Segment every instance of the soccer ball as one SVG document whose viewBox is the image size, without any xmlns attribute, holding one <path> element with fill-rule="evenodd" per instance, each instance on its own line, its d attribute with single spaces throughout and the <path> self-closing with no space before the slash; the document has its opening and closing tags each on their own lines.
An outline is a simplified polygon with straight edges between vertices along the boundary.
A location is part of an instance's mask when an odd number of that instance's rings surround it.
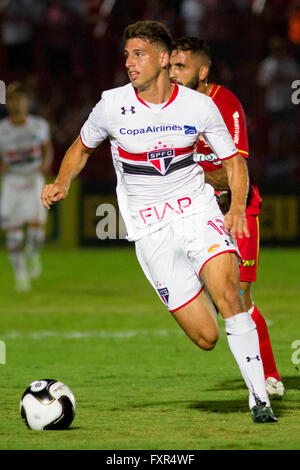
<svg viewBox="0 0 300 470">
<path fill-rule="evenodd" d="M 23 394 L 20 403 L 20 410 L 22 419 L 29 428 L 33 430 L 58 430 L 67 429 L 74 419 L 76 406 L 76 400 L 70 388 L 60 381 L 49 379 L 44 379 L 32 382 Z"/>
</svg>

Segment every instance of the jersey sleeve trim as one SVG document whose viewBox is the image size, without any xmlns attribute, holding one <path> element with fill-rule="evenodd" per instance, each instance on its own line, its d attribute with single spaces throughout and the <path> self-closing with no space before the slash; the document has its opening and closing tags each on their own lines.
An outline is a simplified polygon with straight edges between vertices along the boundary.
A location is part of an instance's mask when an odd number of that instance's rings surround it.
<svg viewBox="0 0 300 470">
<path fill-rule="evenodd" d="M 95 148 L 93 147 L 88 147 L 83 141 L 83 139 L 80 132 L 80 140 L 82 144 L 86 149 L 91 150 Z"/>
<path fill-rule="evenodd" d="M 249 154 L 249 152 L 242 150 L 238 149 L 238 152 L 242 154 L 244 154 L 248 156 Z"/>
<path fill-rule="evenodd" d="M 220 159 L 222 161 L 227 160 L 239 154 L 241 152 L 238 151 L 233 154 L 227 157 Z"/>
</svg>

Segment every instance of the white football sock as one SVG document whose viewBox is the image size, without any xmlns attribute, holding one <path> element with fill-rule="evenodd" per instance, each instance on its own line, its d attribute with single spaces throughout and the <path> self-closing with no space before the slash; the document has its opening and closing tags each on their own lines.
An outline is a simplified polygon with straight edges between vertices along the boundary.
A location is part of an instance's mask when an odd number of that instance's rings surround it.
<svg viewBox="0 0 300 470">
<path fill-rule="evenodd" d="M 263 366 L 260 354 L 259 342 L 255 323 L 248 312 L 244 312 L 225 319 L 225 328 L 227 335 L 229 346 L 237 362 L 246 384 L 249 390 L 249 407 L 251 408 L 260 401 L 265 403 L 270 406 L 268 395 L 266 390 Z"/>
<path fill-rule="evenodd" d="M 39 277 L 42 271 L 42 266 L 40 256 L 40 250 L 44 243 L 45 237 L 45 231 L 44 227 L 37 227 L 29 226 L 27 232 L 27 239 L 26 254 L 28 262 L 28 272 L 31 279 L 35 279 Z"/>
<path fill-rule="evenodd" d="M 35 227 L 29 226 L 27 230 L 27 242 L 26 253 L 29 258 L 33 257 L 39 253 L 44 243 L 45 237 L 45 231 L 44 227 Z"/>
<path fill-rule="evenodd" d="M 23 279 L 27 277 L 27 274 L 25 262 L 25 257 L 23 251 L 21 251 L 17 252 L 9 253 L 9 257 L 12 265 L 13 266 L 14 274 L 16 279 Z"/>
<path fill-rule="evenodd" d="M 12 265 L 16 279 L 21 279 L 25 278 L 27 274 L 26 271 L 25 258 L 23 249 L 24 233 L 25 232 L 21 229 L 17 230 L 11 230 L 6 233 L 6 245 L 8 252 L 10 261 Z"/>
</svg>

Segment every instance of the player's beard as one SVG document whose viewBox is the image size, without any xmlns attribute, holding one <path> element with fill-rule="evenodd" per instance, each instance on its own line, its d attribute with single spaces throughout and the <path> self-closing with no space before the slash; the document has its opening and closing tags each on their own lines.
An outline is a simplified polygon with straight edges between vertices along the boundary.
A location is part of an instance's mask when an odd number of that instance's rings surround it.
<svg viewBox="0 0 300 470">
<path fill-rule="evenodd" d="M 170 79 L 174 82 L 180 85 L 182 85 L 195 90 L 198 88 L 199 82 L 199 78 L 197 74 L 195 74 L 191 79 L 190 81 L 189 81 L 185 84 L 179 80 L 178 80 L 174 78 Z"/>
<path fill-rule="evenodd" d="M 185 86 L 192 89 L 196 90 L 198 88 L 199 84 L 199 79 L 198 74 L 195 74 L 191 79 L 189 82 L 187 82 Z"/>
</svg>

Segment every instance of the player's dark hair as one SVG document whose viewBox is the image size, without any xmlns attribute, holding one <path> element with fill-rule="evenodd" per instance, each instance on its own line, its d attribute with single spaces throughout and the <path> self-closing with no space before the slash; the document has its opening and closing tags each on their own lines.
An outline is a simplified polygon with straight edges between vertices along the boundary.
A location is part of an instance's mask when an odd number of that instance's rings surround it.
<svg viewBox="0 0 300 470">
<path fill-rule="evenodd" d="M 165 48 L 170 55 L 172 48 L 172 38 L 168 30 L 163 24 L 156 21 L 137 21 L 136 23 L 129 25 L 125 28 L 123 37 L 125 41 L 130 39 L 137 38 L 148 40 L 152 44 L 159 44 Z"/>
<path fill-rule="evenodd" d="M 172 49 L 174 50 L 191 51 L 191 53 L 200 54 L 204 56 L 207 60 L 207 64 L 210 68 L 212 61 L 212 57 L 211 53 L 210 48 L 207 42 L 196 37 L 184 37 L 176 40 L 173 43 Z"/>
</svg>

